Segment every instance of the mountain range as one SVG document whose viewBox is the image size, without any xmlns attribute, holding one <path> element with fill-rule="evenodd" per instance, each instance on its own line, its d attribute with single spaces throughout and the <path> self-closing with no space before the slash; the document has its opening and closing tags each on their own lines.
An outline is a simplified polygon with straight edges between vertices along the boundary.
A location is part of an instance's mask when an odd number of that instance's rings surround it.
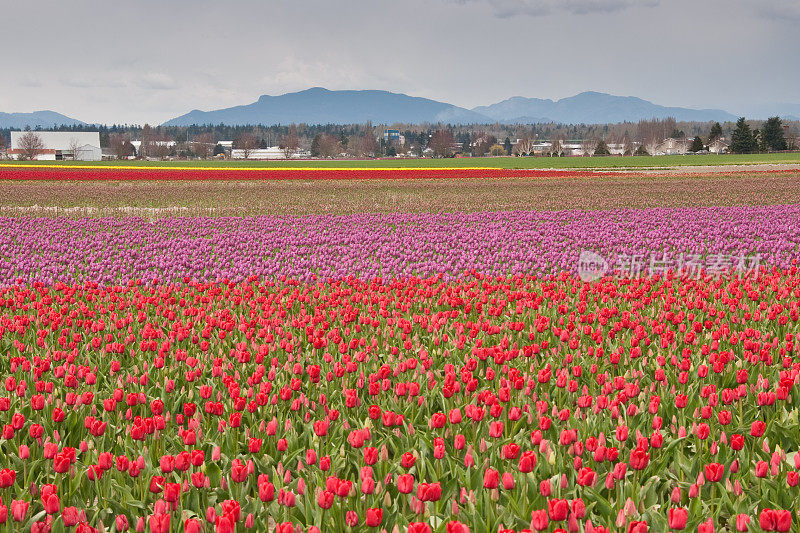
<svg viewBox="0 0 800 533">
<path fill-rule="evenodd" d="M 725 111 L 714 109 L 695 109 L 660 106 L 640 98 L 629 96 L 625 97 L 590 91 L 555 101 L 548 99 L 513 97 L 493 105 L 476 107 L 473 111 L 502 122 L 511 123 L 543 123 L 552 122 L 570 124 L 597 124 L 627 122 L 636 122 L 642 119 L 674 117 L 677 121 L 735 121 L 737 117 Z"/>
<path fill-rule="evenodd" d="M 550 123 L 579 124 L 596 124 L 634 122 L 643 119 L 674 117 L 677 121 L 735 121 L 738 116 L 719 109 L 697 109 L 682 107 L 665 107 L 634 96 L 619 96 L 590 91 L 557 100 L 521 97 L 517 96 L 489 105 L 470 109 L 435 100 L 379 90 L 330 90 L 317 87 L 276 96 L 264 95 L 253 103 L 222 109 L 205 111 L 195 110 L 165 122 L 165 126 L 210 125 L 269 125 L 297 123 L 318 124 L 346 124 L 372 122 L 376 124 L 415 123 L 486 124 L 498 122 L 512 124 Z M 58 125 L 84 125 L 81 121 L 50 111 L 40 111 L 31 113 L 0 113 L 0 128 L 22 129 L 26 126 L 48 128 Z M 762 118 L 776 114 L 788 119 L 796 119 L 800 112 L 800 104 L 782 104 L 763 109 Z"/>
<path fill-rule="evenodd" d="M 473 123 L 486 122 L 487 118 L 470 110 L 434 100 L 378 90 L 347 90 L 333 91 L 318 87 L 278 96 L 264 95 L 252 104 L 211 111 L 194 110 L 186 114 L 168 121 L 163 125 L 178 126 L 215 124 L 238 125 L 267 125 L 297 123 L 320 124 L 341 124 L 373 122 L 378 124 L 435 122 L 452 123 Z"/>
<path fill-rule="evenodd" d="M 269 125 L 294 123 L 327 124 L 363 123 L 369 121 L 380 124 L 407 123 L 449 123 L 458 124 L 503 122 L 508 123 L 612 123 L 673 116 L 677 120 L 696 121 L 725 121 L 736 120 L 736 116 L 721 110 L 706 109 L 700 110 L 676 107 L 665 107 L 634 97 L 624 97 L 595 92 L 584 92 L 575 96 L 554 101 L 534 98 L 513 97 L 495 104 L 468 109 L 429 99 L 412 97 L 402 94 L 374 90 L 352 91 L 333 91 L 318 87 L 277 96 L 262 95 L 255 103 L 230 108 L 210 111 L 196 110 L 168 121 L 163 125 L 176 126 L 225 124 L 230 125 Z"/>
<path fill-rule="evenodd" d="M 34 128 L 40 127 L 42 129 L 65 125 L 67 126 L 78 125 L 85 125 L 84 122 L 74 119 L 53 111 L 37 111 L 30 113 L 6 113 L 0 112 L 0 128 L 19 129 L 23 129 L 27 126 Z"/>
</svg>

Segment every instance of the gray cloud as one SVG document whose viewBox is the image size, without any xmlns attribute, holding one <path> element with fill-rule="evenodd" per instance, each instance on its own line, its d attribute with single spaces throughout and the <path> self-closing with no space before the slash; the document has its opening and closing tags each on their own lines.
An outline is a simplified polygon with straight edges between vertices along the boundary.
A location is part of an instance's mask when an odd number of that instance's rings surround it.
<svg viewBox="0 0 800 533">
<path fill-rule="evenodd" d="M 752 4 L 752 8 L 760 15 L 764 17 L 780 21 L 800 21 L 800 0 L 768 0 L 763 2 L 757 2 Z"/>
<path fill-rule="evenodd" d="M 86 89 L 91 88 L 116 88 L 123 87 L 125 84 L 117 77 L 90 77 L 69 75 L 60 78 L 60 82 L 65 86 L 69 87 Z"/>
<path fill-rule="evenodd" d="M 195 109 L 215 109 L 250 103 L 263 94 L 280 94 L 319 85 L 334 89 L 381 89 L 440 100 L 466 107 L 489 104 L 514 96 L 558 99 L 588 90 L 638 96 L 663 105 L 721 108 L 736 113 L 781 102 L 798 102 L 800 42 L 795 36 L 800 0 L 562 0 L 406 0 L 402 2 L 366 0 L 187 0 L 120 2 L 89 0 L 38 0 L 34 2 L 6 2 L 2 8 L 4 42 L 24 44 L 25 60 L 14 63 L 13 69 L 0 69 L 0 112 L 22 112 L 51 109 L 88 122 L 157 124 Z M 30 38 L 31 20 L 36 20 L 37 37 Z"/>
<path fill-rule="evenodd" d="M 578 15 L 583 15 L 597 13 L 612 13 L 635 7 L 654 7 L 658 5 L 660 0 L 516 0 L 453 0 L 460 4 L 481 3 L 489 5 L 494 15 L 500 18 L 508 18 L 518 16 L 531 16 L 535 17 L 551 15 L 555 13 L 562 12 Z"/>
<path fill-rule="evenodd" d="M 137 79 L 137 84 L 144 89 L 161 90 L 173 90 L 178 88 L 178 84 L 175 79 L 171 76 L 162 72 L 147 72 Z"/>
</svg>

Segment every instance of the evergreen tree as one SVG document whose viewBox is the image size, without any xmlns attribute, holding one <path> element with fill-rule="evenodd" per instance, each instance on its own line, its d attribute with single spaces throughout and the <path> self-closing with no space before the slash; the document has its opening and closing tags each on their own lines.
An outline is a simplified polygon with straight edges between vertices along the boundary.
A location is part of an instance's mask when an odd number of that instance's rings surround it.
<svg viewBox="0 0 800 533">
<path fill-rule="evenodd" d="M 721 126 L 719 122 L 715 122 L 712 126 L 710 132 L 708 141 L 710 145 L 715 140 L 722 137 L 723 134 Z"/>
<path fill-rule="evenodd" d="M 767 119 L 762 128 L 762 141 L 768 151 L 779 151 L 787 149 L 787 143 L 785 138 L 781 119 L 776 116 Z"/>
<path fill-rule="evenodd" d="M 511 155 L 512 149 L 512 145 L 509 137 L 506 137 L 503 145 L 506 151 L 506 155 Z"/>
<path fill-rule="evenodd" d="M 730 151 L 733 153 L 750 153 L 756 150 L 757 148 L 752 132 L 744 117 L 740 117 L 732 134 L 731 139 Z"/>
<path fill-rule="evenodd" d="M 605 141 L 601 139 L 598 142 L 593 155 L 597 156 L 610 155 L 611 154 Z"/>
<path fill-rule="evenodd" d="M 214 148 L 213 155 L 216 156 L 222 154 L 224 154 L 224 150 L 223 146 L 218 143 L 219 144 L 216 144 Z"/>
<path fill-rule="evenodd" d="M 704 145 L 702 139 L 699 135 L 695 135 L 694 139 L 690 148 L 691 153 L 692 152 L 698 152 L 704 149 Z"/>
</svg>

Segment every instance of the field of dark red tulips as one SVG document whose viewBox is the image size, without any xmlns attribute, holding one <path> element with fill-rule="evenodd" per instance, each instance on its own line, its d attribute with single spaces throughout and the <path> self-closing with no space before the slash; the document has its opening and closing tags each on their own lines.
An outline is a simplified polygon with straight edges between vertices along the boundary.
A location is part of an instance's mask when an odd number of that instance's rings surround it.
<svg viewBox="0 0 800 533">
<path fill-rule="evenodd" d="M 596 175 L 504 178 L 463 177 L 466 188 L 438 180 L 280 182 L 277 186 L 244 181 L 132 184 L 117 174 L 122 184 L 89 181 L 97 190 L 69 181 L 13 181 L 0 205 L 0 532 L 289 533 L 487 533 L 800 532 L 800 270 L 800 191 L 791 175 L 640 178 Z M 251 204 L 242 215 L 229 216 L 227 201 Z M 182 209 L 201 207 L 209 212 L 187 217 Z"/>
<path fill-rule="evenodd" d="M 72 166 L 5 164 L 0 166 L 0 181 L 88 181 L 92 182 L 113 181 L 274 181 L 297 180 L 377 180 L 382 181 L 418 179 L 482 179 L 505 178 L 594 178 L 606 176 L 636 176 L 642 172 L 595 169 L 523 169 L 480 167 L 437 167 L 431 166 L 409 167 L 322 167 L 318 166 L 302 167 L 253 167 L 151 166 L 105 165 L 101 166 Z M 772 171 L 739 169 L 718 171 L 714 174 L 788 174 L 797 173 L 796 166 Z"/>
<path fill-rule="evenodd" d="M 344 168 L 255 168 L 241 167 L 237 168 L 193 167 L 180 168 L 158 167 L 97 166 L 84 168 L 23 165 L 0 166 L 0 180 L 73 181 L 152 181 L 156 180 L 175 181 L 279 180 L 348 180 L 439 179 L 489 178 L 506 177 L 552 177 L 599 176 L 607 173 L 602 172 L 579 170 L 506 169 L 498 168 L 453 168 L 431 167 L 409 168 L 366 168 L 360 167 Z"/>
</svg>

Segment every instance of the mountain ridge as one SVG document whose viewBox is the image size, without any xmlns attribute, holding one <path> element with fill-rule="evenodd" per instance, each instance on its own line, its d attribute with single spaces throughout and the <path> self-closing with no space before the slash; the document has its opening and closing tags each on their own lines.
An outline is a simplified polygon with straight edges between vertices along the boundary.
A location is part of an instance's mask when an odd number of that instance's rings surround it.
<svg viewBox="0 0 800 533">
<path fill-rule="evenodd" d="M 717 109 L 698 109 L 662 106 L 634 96 L 619 96 L 593 91 L 586 91 L 576 95 L 556 100 L 520 97 L 516 96 L 488 106 L 479 106 L 472 109 L 477 112 L 506 123 L 528 123 L 531 116 L 545 118 L 552 122 L 571 124 L 597 124 L 627 122 L 636 122 L 642 119 L 674 117 L 677 121 L 720 121 L 735 121 L 738 117 L 725 111 Z"/>
<path fill-rule="evenodd" d="M 677 121 L 735 121 L 739 116 L 720 109 L 702 109 L 662 106 L 635 96 L 618 96 L 595 91 L 588 91 L 556 100 L 515 96 L 492 104 L 469 109 L 441 101 L 382 90 L 331 90 L 321 87 L 272 96 L 265 94 L 252 103 L 220 109 L 204 110 L 197 109 L 163 122 L 165 126 L 209 125 L 225 124 L 229 126 L 270 125 L 297 123 L 318 124 L 351 124 L 369 122 L 380 124 L 408 123 L 489 124 L 497 122 L 508 124 L 561 123 L 566 124 L 601 124 L 639 121 L 643 119 L 674 117 Z M 49 128 L 55 126 L 90 125 L 84 122 L 50 110 L 28 113 L 0 113 L 0 129 Z M 749 118 L 763 119 L 776 114 L 787 120 L 797 119 L 800 114 L 800 104 L 776 104 L 760 106 L 757 116 L 744 115 Z"/>
<path fill-rule="evenodd" d="M 23 129 L 26 127 L 35 128 L 39 127 L 46 128 L 57 126 L 87 125 L 87 123 L 50 110 L 44 110 L 27 113 L 8 113 L 0 112 L 0 127 L 12 129 Z"/>
<path fill-rule="evenodd" d="M 254 103 L 222 109 L 207 111 L 196 110 L 164 122 L 164 126 L 212 125 L 225 124 L 230 126 L 243 125 L 271 125 L 297 123 L 320 124 L 339 124 L 373 122 L 385 124 L 400 123 L 442 122 L 465 123 L 492 121 L 470 110 L 443 102 L 386 91 L 372 90 L 351 90 L 333 91 L 318 86 L 306 90 L 274 96 L 262 95 Z"/>
</svg>

